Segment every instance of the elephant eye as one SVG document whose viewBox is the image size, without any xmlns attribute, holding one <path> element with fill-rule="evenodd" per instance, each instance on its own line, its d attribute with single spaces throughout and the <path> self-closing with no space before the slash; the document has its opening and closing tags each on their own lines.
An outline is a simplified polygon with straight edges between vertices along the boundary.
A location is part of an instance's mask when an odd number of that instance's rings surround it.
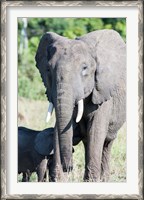
<svg viewBox="0 0 144 200">
<path fill-rule="evenodd" d="M 88 69 L 87 65 L 84 65 L 82 68 L 82 75 L 85 76 L 87 75 L 87 71 Z"/>
</svg>

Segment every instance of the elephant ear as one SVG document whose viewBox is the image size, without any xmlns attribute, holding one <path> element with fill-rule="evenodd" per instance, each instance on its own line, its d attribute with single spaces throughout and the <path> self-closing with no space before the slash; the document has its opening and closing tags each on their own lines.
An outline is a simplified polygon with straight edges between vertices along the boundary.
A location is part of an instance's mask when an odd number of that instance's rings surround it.
<svg viewBox="0 0 144 200">
<path fill-rule="evenodd" d="M 53 141 L 54 129 L 52 128 L 48 128 L 44 130 L 39 133 L 36 138 L 35 141 L 34 149 L 40 154 L 46 156 L 52 155 L 54 153 L 53 146 Z"/>
<path fill-rule="evenodd" d="M 95 104 L 100 104 L 108 100 L 115 95 L 118 91 L 125 83 L 126 57 L 126 46 L 123 40 L 119 34 L 116 31 L 112 30 L 98 30 L 100 31 L 95 31 L 81 37 L 79 39 L 87 43 L 90 52 L 95 60 L 96 65 L 95 78 L 95 86 L 93 90 L 92 97 L 92 102 Z"/>
<path fill-rule="evenodd" d="M 44 34 L 40 40 L 37 51 L 35 56 L 36 66 L 39 70 L 44 84 L 47 89 L 46 94 L 47 92 L 48 98 L 49 99 L 50 97 L 50 93 L 49 95 L 50 89 L 50 81 L 48 75 L 49 67 L 48 62 L 52 57 L 55 53 L 56 52 L 56 48 L 54 46 L 55 41 L 56 41 L 62 36 L 57 35 L 56 33 L 48 32 Z"/>
</svg>

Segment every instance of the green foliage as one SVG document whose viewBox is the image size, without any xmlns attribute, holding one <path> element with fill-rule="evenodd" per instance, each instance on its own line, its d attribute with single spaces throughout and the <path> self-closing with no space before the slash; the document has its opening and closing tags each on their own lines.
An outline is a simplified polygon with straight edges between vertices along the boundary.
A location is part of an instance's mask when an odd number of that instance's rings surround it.
<svg viewBox="0 0 144 200">
<path fill-rule="evenodd" d="M 42 80 L 39 72 L 35 65 L 34 56 L 35 58 L 34 52 L 35 54 L 35 48 L 31 47 L 32 50 L 29 49 L 23 52 L 23 55 L 19 55 L 20 60 L 19 64 L 18 73 L 18 92 L 19 96 L 25 97 L 31 99 L 36 99 L 34 100 L 41 99 L 46 99 L 45 92 L 45 88 L 43 84 L 42 85 Z M 35 41 L 35 38 L 31 39 L 31 40 Z"/>
<path fill-rule="evenodd" d="M 56 32 L 56 33 L 69 38 L 74 38 L 80 36 L 89 32 L 101 29 L 113 29 L 119 32 L 125 41 L 126 35 L 126 18 L 27 18 L 27 27 L 24 33 L 24 24 L 22 18 L 19 18 L 18 23 L 18 92 L 19 96 L 21 96 L 32 99 L 46 99 L 45 94 L 45 89 L 42 82 L 40 75 L 35 65 L 35 56 L 37 47 L 40 39 L 42 35 L 46 32 Z M 28 47 L 25 47 L 24 43 L 24 39 L 28 39 Z"/>
</svg>

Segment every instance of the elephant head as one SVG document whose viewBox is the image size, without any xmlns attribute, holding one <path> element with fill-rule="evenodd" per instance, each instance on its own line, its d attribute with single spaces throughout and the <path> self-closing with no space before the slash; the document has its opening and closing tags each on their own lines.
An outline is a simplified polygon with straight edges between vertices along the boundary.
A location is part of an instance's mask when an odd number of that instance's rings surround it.
<svg viewBox="0 0 144 200">
<path fill-rule="evenodd" d="M 34 142 L 34 148 L 38 153 L 42 155 L 47 156 L 53 155 L 53 142 L 54 128 L 48 128 L 44 130 L 39 132 L 37 135 L 37 136 Z"/>
<path fill-rule="evenodd" d="M 46 92 L 50 105 L 54 105 L 56 113 L 56 123 L 58 134 L 60 149 L 60 156 L 62 165 L 64 170 L 71 165 L 72 155 L 72 141 L 73 129 L 72 120 L 74 117 L 74 110 L 77 110 L 76 122 L 78 123 L 81 119 L 85 111 L 84 102 L 85 104 L 85 99 L 89 99 L 93 104 L 100 105 L 115 95 L 120 87 L 120 82 L 123 78 L 124 70 L 122 70 L 125 60 L 125 43 L 117 32 L 112 30 L 101 30 L 89 33 L 81 37 L 74 39 L 69 39 L 56 34 L 57 33 L 48 32 L 42 36 L 37 51 L 35 59 L 36 59 L 36 65 L 40 72 L 43 81 L 46 88 Z"/>
</svg>

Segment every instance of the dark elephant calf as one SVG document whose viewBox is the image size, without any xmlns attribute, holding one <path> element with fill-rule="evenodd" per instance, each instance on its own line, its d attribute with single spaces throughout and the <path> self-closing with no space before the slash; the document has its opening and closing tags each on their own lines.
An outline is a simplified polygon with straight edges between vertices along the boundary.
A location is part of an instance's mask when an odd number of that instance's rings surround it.
<svg viewBox="0 0 144 200">
<path fill-rule="evenodd" d="M 31 174 L 31 173 L 36 172 L 38 176 L 38 182 L 41 182 L 46 181 L 46 172 L 48 168 L 49 174 L 49 181 L 53 181 L 54 177 L 53 172 L 53 143 L 54 128 L 48 128 L 44 130 L 40 131 L 38 131 L 30 129 L 23 127 L 18 127 L 18 174 L 23 173 L 22 182 L 28 182 L 30 178 Z M 79 127 L 75 125 L 74 130 L 73 144 L 74 146 L 78 144 L 82 139 L 82 137 L 79 130 Z"/>
<path fill-rule="evenodd" d="M 54 128 L 48 128 L 42 131 L 37 131 L 33 130 L 23 127 L 18 127 L 18 173 L 23 173 L 23 176 L 22 181 L 24 182 L 29 181 L 32 172 L 36 172 L 38 176 L 38 181 L 45 181 L 46 179 L 46 173 L 47 167 L 49 170 L 49 178 L 50 180 L 52 164 L 53 144 L 53 136 Z"/>
</svg>

